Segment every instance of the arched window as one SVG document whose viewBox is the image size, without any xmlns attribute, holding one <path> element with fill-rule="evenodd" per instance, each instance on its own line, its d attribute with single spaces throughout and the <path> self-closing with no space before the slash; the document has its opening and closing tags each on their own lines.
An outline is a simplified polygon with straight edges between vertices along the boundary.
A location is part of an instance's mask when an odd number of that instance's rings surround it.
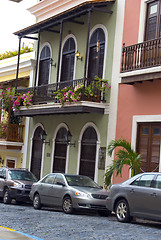
<svg viewBox="0 0 161 240">
<path fill-rule="evenodd" d="M 102 28 L 97 28 L 93 33 L 90 39 L 89 57 L 88 70 L 88 78 L 93 79 L 94 79 L 95 76 L 102 78 L 103 72 L 104 57 L 105 45 L 105 36 L 104 32 Z"/>
<path fill-rule="evenodd" d="M 38 126 L 34 133 L 32 149 L 31 166 L 30 171 L 31 169 L 31 172 L 38 178 L 36 179 L 40 179 L 41 168 L 42 152 L 42 141 L 40 136 L 43 130 L 42 127 Z"/>
<path fill-rule="evenodd" d="M 67 135 L 67 131 L 65 127 L 61 127 L 58 132 L 56 136 L 55 143 L 54 161 L 53 166 L 53 172 L 58 172 L 65 173 L 66 159 L 67 145 L 65 137 Z"/>
<path fill-rule="evenodd" d="M 49 80 L 50 63 L 51 61 L 51 52 L 49 46 L 45 45 L 42 50 L 40 55 L 39 66 L 39 71 L 38 86 L 48 84 Z"/>
<path fill-rule="evenodd" d="M 92 127 L 88 127 L 84 132 L 82 137 L 81 144 L 81 148 L 80 165 L 79 174 L 91 177 L 93 180 L 94 178 L 95 170 L 96 154 L 97 136 L 97 134 L 94 128 Z"/>
<path fill-rule="evenodd" d="M 75 59 L 75 42 L 73 38 L 68 38 L 70 39 L 67 39 L 64 45 L 62 53 L 62 59 L 61 76 L 60 80 L 61 82 L 65 81 L 68 81 L 73 80 L 74 67 Z"/>
</svg>

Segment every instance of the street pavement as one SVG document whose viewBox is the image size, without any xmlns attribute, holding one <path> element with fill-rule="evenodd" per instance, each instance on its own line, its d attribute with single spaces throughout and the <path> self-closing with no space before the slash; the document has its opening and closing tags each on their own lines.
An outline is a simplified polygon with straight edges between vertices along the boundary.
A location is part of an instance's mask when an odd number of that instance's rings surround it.
<svg viewBox="0 0 161 240">
<path fill-rule="evenodd" d="M 84 214 L 86 213 L 65 214 L 59 210 L 47 209 L 47 208 L 40 210 L 34 210 L 31 205 L 18 205 L 14 204 L 6 205 L 0 202 L 0 226 L 15 230 L 17 231 L 12 231 L 8 230 L 8 234 L 12 234 L 7 239 L 25 240 L 29 239 L 46 240 L 113 240 L 161 240 L 161 222 L 154 222 L 143 220 L 138 219 L 130 224 L 126 223 L 125 224 L 117 222 L 117 221 L 114 215 L 107 217 L 100 217 L 97 213 L 92 213 Z M 4 235 L 1 235 L 8 229 L 0 228 L 0 239 L 6 239 Z M 15 238 L 11 238 L 13 234 L 18 234 Z"/>
</svg>

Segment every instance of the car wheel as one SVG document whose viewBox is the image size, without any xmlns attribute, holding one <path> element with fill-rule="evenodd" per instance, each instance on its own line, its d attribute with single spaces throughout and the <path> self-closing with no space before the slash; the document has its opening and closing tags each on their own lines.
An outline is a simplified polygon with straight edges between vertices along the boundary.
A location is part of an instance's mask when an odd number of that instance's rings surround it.
<svg viewBox="0 0 161 240">
<path fill-rule="evenodd" d="M 64 213 L 69 214 L 73 212 L 73 206 L 71 198 L 68 196 L 67 196 L 63 199 L 63 203 L 62 208 Z"/>
<path fill-rule="evenodd" d="M 3 197 L 3 203 L 6 204 L 10 204 L 12 199 L 11 198 L 9 192 L 9 190 L 7 189 L 5 189 Z"/>
<path fill-rule="evenodd" d="M 42 207 L 40 198 L 39 194 L 35 194 L 33 201 L 33 205 L 34 209 L 38 209 L 38 210 L 42 208 L 40 207 Z"/>
<path fill-rule="evenodd" d="M 119 201 L 116 206 L 115 211 L 116 216 L 118 221 L 121 222 L 122 222 L 126 223 L 131 221 L 130 211 L 129 208 L 128 204 L 126 200 L 123 199 Z"/>
<path fill-rule="evenodd" d="M 111 213 L 111 211 L 107 210 L 98 210 L 98 214 L 101 216 L 105 216 L 106 217 L 110 215 Z"/>
</svg>

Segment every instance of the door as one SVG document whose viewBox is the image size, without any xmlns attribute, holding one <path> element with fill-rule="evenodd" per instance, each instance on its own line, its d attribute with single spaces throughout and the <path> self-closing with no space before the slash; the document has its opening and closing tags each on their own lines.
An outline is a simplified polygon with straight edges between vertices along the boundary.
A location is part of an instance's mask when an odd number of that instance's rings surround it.
<svg viewBox="0 0 161 240">
<path fill-rule="evenodd" d="M 56 172 L 65 173 L 66 163 L 67 146 L 67 143 L 65 137 L 67 135 L 67 131 L 66 128 L 62 127 L 63 128 L 60 128 L 56 136 L 55 143 L 54 161 L 53 164 L 53 172 Z"/>
<path fill-rule="evenodd" d="M 97 138 L 97 134 L 94 128 L 92 127 L 88 127 L 85 131 L 82 137 L 81 146 L 80 166 L 79 173 L 80 175 L 84 175 L 89 177 L 93 179 L 94 180 L 95 171 L 96 155 Z"/>
<path fill-rule="evenodd" d="M 15 160 L 11 160 L 7 159 L 7 167 L 10 168 L 15 168 Z"/>
<path fill-rule="evenodd" d="M 138 127 L 138 131 L 137 148 L 137 152 L 141 154 L 142 158 L 141 166 L 141 170 L 144 172 L 155 172 L 159 171 L 160 154 L 161 138 L 161 124 L 152 123 L 150 124 L 143 123 L 145 124 L 139 124 Z"/>
<path fill-rule="evenodd" d="M 50 174 L 44 178 L 41 183 L 39 187 L 38 191 L 40 195 L 41 203 L 46 205 L 50 205 L 54 206 L 55 205 L 55 201 L 52 195 L 54 180 L 56 176 L 55 174 Z"/>
<path fill-rule="evenodd" d="M 42 148 L 43 144 L 40 136 L 43 130 L 40 126 L 35 130 L 35 131 L 33 139 L 32 151 L 31 164 L 31 169 L 30 169 L 33 174 L 38 178 L 36 179 L 40 179 L 41 168 L 42 152 Z"/>
<path fill-rule="evenodd" d="M 105 48 L 105 38 L 104 31 L 100 28 L 99 28 L 95 30 L 91 37 L 90 42 L 89 54 L 88 71 L 88 78 L 90 79 L 94 79 L 96 75 L 97 76 L 100 78 L 102 78 L 103 72 L 104 54 Z"/>
<path fill-rule="evenodd" d="M 73 38 L 69 38 L 65 43 L 63 48 L 62 55 L 62 59 L 61 76 L 60 81 L 63 82 L 69 81 L 73 80 L 74 71 L 75 59 L 75 42 Z M 64 87 L 65 85 L 63 86 L 62 84 L 60 85 Z"/>
<path fill-rule="evenodd" d="M 50 66 L 51 58 L 51 54 L 49 46 L 44 46 L 41 52 L 40 56 L 39 67 L 39 71 L 38 86 L 44 85 L 48 84 L 49 78 Z"/>
<path fill-rule="evenodd" d="M 130 210 L 132 214 L 136 214 L 137 216 L 144 217 L 149 216 L 153 214 L 153 209 L 154 199 L 152 195 L 153 193 L 152 182 L 154 179 L 155 175 L 153 174 L 145 174 L 137 179 L 130 185 L 126 188 L 128 188 L 128 194 L 127 198 L 130 206 Z"/>
</svg>

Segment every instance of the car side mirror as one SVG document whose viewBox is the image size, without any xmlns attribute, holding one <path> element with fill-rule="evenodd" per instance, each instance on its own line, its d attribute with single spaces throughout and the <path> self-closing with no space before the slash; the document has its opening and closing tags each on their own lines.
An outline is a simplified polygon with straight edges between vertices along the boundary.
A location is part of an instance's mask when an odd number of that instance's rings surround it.
<svg viewBox="0 0 161 240">
<path fill-rule="evenodd" d="M 65 186 L 65 183 L 59 182 L 58 180 L 57 185 Z"/>
</svg>

